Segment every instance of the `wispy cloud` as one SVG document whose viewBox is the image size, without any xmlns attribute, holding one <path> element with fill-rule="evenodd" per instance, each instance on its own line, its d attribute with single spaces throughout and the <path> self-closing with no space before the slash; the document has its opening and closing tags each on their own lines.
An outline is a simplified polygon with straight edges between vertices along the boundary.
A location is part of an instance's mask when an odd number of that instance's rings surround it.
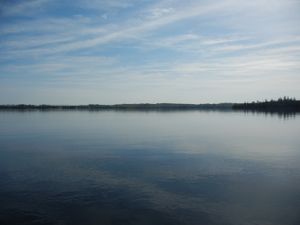
<svg viewBox="0 0 300 225">
<path fill-rule="evenodd" d="M 31 15 L 38 10 L 40 10 L 44 8 L 47 4 L 49 1 L 50 0 L 30 0 L 26 1 L 22 1 L 15 3 L 17 2 L 3 1 L 0 5 L 0 15 L 3 16 L 18 16 Z"/>
<path fill-rule="evenodd" d="M 69 43 L 58 46 L 52 51 L 69 51 L 87 48 L 105 44 L 111 42 L 125 39 L 138 37 L 148 31 L 148 32 L 176 22 L 182 20 L 209 13 L 213 13 L 221 9 L 226 6 L 231 2 L 225 0 L 224 2 L 204 5 L 196 5 L 194 4 L 180 11 L 172 12 L 168 9 L 168 13 L 159 13 L 159 16 L 157 13 L 158 8 L 152 9 L 155 11 L 151 13 L 157 14 L 154 18 L 149 19 L 148 17 L 144 18 L 140 18 L 135 20 L 130 20 L 126 23 L 117 24 L 119 25 L 110 29 L 106 29 L 104 35 L 91 36 L 84 38 L 80 40 L 75 40 Z M 41 29 L 50 29 L 51 32 L 56 31 L 53 29 L 57 28 L 59 30 L 66 25 L 70 25 L 64 20 L 60 21 L 50 21 L 53 22 L 55 27 L 50 28 L 53 23 L 51 23 L 47 27 L 47 21 L 39 21 Z M 99 29 L 99 25 L 90 24 L 89 28 L 89 32 L 96 33 Z M 79 34 L 89 35 L 85 32 L 86 28 L 81 29 L 75 26 L 73 28 L 80 32 Z M 20 31 L 20 27 L 17 27 L 17 29 L 8 29 L 7 32 Z M 29 23 L 27 27 L 29 30 L 34 30 L 32 24 Z M 88 26 L 88 23 L 83 25 Z M 40 28 L 35 27 L 36 30 Z M 59 23 L 55 25 L 55 22 Z M 102 31 L 104 29 L 100 29 Z"/>
</svg>

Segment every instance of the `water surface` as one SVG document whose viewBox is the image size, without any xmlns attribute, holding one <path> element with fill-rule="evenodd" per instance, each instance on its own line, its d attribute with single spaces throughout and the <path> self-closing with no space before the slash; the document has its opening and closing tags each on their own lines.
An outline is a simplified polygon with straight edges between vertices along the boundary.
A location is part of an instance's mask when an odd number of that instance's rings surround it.
<svg viewBox="0 0 300 225">
<path fill-rule="evenodd" d="M 40 224 L 83 225 L 106 224 L 123 225 L 132 224 L 141 225 L 145 224 L 230 225 L 300 225 L 300 116 L 284 117 L 272 115 L 231 112 L 188 111 L 182 112 L 125 112 L 51 111 L 49 112 L 0 112 L 0 224 Z"/>
</svg>

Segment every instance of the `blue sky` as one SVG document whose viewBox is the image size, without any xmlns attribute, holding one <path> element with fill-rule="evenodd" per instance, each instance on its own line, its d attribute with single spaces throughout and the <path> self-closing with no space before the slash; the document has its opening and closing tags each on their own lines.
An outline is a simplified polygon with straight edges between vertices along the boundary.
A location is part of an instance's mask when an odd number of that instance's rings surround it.
<svg viewBox="0 0 300 225">
<path fill-rule="evenodd" d="M 19 103 L 34 104 L 80 104 L 97 103 L 102 104 L 156 102 L 202 103 L 209 102 L 239 102 L 275 98 L 286 95 L 300 99 L 300 0 L 184 0 L 73 0 L 0 0 L 0 104 L 15 104 Z"/>
</svg>

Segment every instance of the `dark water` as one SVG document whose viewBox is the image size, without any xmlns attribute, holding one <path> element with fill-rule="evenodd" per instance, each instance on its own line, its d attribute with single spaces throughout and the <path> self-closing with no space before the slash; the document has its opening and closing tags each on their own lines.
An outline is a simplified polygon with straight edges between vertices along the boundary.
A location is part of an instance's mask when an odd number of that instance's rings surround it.
<svg viewBox="0 0 300 225">
<path fill-rule="evenodd" d="M 300 115 L 295 115 L 287 118 L 261 114 L 247 114 L 235 112 L 96 112 L 72 112 L 0 112 L 0 225 L 49 224 L 92 225 L 104 224 L 125 225 L 130 224 L 141 225 L 148 224 L 159 225 L 164 224 L 211 225 L 300 225 Z"/>
</svg>

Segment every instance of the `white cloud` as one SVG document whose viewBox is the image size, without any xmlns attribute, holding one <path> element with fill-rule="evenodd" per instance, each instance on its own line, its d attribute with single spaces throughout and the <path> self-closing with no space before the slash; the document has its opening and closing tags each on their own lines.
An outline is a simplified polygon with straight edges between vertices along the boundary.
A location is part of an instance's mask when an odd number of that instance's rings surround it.
<svg viewBox="0 0 300 225">
<path fill-rule="evenodd" d="M 156 8 L 152 9 L 150 13 L 150 17 L 151 19 L 155 19 L 159 18 L 168 14 L 175 13 L 176 13 L 174 9 L 175 8 Z"/>
</svg>

